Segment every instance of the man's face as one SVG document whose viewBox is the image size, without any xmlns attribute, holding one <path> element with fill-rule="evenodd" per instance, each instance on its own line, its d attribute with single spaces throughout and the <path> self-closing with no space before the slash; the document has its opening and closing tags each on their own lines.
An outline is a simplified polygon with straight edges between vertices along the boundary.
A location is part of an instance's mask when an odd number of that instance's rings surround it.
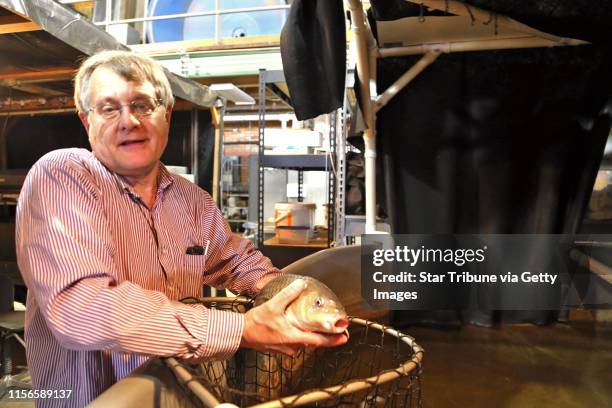
<svg viewBox="0 0 612 408">
<path fill-rule="evenodd" d="M 138 116 L 128 104 L 137 101 L 155 101 L 156 97 L 154 86 L 149 81 L 141 84 L 127 80 L 108 68 L 100 67 L 94 71 L 90 78 L 89 87 L 89 108 L 95 108 L 88 113 L 79 113 L 80 118 L 87 131 L 93 154 L 109 169 L 121 175 L 136 179 L 141 179 L 155 172 L 160 158 L 167 144 L 171 110 L 157 104 L 151 114 L 146 116 Z M 122 107 L 116 118 L 105 118 L 98 107 L 117 107 Z"/>
</svg>

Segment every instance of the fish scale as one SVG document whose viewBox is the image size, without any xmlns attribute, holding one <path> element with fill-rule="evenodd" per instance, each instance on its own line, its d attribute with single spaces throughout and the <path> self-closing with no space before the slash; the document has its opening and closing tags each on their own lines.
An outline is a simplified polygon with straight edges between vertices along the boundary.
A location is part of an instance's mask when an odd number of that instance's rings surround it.
<svg viewBox="0 0 612 408">
<path fill-rule="evenodd" d="M 311 277 L 291 274 L 284 274 L 274 278 L 263 287 L 261 291 L 255 299 L 254 305 L 258 306 L 269 300 L 286 287 L 299 279 L 303 280 L 306 286 L 299 296 L 289 304 L 285 312 L 286 317 L 298 325 L 301 329 L 327 333 L 342 333 L 348 323 L 346 313 L 340 301 L 331 289 L 317 279 Z M 337 325 L 340 321 L 343 327 L 341 330 Z"/>
<path fill-rule="evenodd" d="M 333 293 L 325 284 L 311 277 L 292 274 L 284 274 L 274 278 L 266 284 L 255 298 L 255 307 L 265 302 L 270 299 L 284 288 L 292 283 L 296 280 L 301 279 L 307 283 L 312 283 L 320 285 L 330 292 Z"/>
</svg>

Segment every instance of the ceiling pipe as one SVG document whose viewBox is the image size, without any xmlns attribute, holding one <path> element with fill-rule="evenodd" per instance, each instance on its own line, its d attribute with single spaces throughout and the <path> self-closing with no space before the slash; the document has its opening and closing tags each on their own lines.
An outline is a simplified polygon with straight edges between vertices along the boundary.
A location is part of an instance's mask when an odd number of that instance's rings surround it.
<svg viewBox="0 0 612 408">
<path fill-rule="evenodd" d="M 571 40 L 567 39 L 562 43 L 552 42 L 546 39 L 531 37 L 524 37 L 520 38 L 507 38 L 464 41 L 459 41 L 414 45 L 402 47 L 395 47 L 380 49 L 378 52 L 381 58 L 394 57 L 421 54 L 434 51 L 441 53 L 447 53 L 494 50 L 524 48 L 583 45 L 589 43 L 581 40 Z"/>
<path fill-rule="evenodd" d="M 409 69 L 378 97 L 375 99 L 375 112 L 386 106 L 388 102 L 419 74 L 432 63 L 436 60 L 440 53 L 439 51 L 430 51 L 423 56 L 418 62 Z"/>
</svg>

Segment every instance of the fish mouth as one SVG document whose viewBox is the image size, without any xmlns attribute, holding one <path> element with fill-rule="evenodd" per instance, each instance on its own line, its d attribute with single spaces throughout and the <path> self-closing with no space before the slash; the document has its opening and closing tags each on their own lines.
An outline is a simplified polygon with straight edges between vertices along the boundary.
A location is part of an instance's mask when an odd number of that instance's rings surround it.
<svg viewBox="0 0 612 408">
<path fill-rule="evenodd" d="M 335 320 L 336 321 L 331 321 L 327 323 L 325 332 L 331 334 L 339 334 L 344 333 L 348 330 L 349 322 L 348 318 L 346 317 L 340 317 Z"/>
<path fill-rule="evenodd" d="M 348 318 L 344 317 L 340 318 L 335 322 L 334 327 L 334 331 L 336 331 L 339 333 L 343 332 L 348 329 L 349 323 L 349 322 Z"/>
</svg>

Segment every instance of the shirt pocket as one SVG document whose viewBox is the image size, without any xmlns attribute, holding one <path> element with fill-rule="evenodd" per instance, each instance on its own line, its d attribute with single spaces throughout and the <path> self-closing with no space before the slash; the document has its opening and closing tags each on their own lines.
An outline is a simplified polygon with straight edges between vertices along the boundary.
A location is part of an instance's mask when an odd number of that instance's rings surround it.
<svg viewBox="0 0 612 408">
<path fill-rule="evenodd" d="M 184 269 L 189 276 L 196 276 L 202 279 L 204 275 L 206 266 L 206 255 L 204 254 L 199 255 L 187 254 L 182 254 L 182 265 Z"/>
</svg>

